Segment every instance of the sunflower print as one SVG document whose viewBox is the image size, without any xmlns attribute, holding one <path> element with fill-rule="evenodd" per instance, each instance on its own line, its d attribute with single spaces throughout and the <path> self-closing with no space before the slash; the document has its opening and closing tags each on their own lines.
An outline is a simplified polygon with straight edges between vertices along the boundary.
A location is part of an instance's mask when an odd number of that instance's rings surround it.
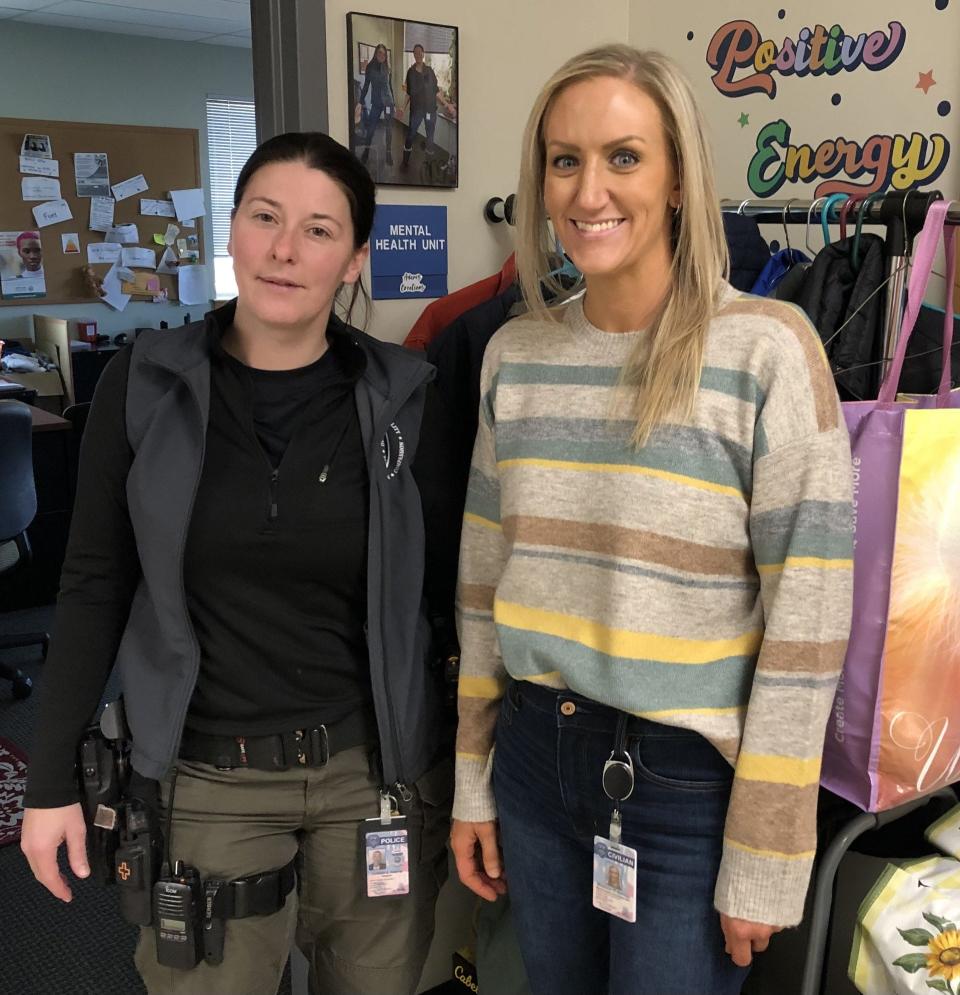
<svg viewBox="0 0 960 995">
<path fill-rule="evenodd" d="M 929 942 L 927 957 L 927 971 L 931 977 L 943 977 L 947 982 L 960 978 L 960 930 L 954 929 L 934 935 Z"/>
</svg>

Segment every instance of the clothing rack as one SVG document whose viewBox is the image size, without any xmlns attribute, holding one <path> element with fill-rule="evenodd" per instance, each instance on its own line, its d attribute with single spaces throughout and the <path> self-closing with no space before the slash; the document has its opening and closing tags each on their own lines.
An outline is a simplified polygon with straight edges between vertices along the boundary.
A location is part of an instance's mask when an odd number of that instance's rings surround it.
<svg viewBox="0 0 960 995">
<path fill-rule="evenodd" d="M 863 223 L 886 226 L 885 246 L 888 264 L 884 318 L 884 372 L 896 348 L 905 302 L 909 260 L 913 238 L 922 229 L 930 204 L 942 199 L 940 191 L 907 191 L 885 194 L 861 206 L 853 205 L 851 216 L 855 223 L 861 211 Z M 820 221 L 829 199 L 823 196 L 811 202 L 795 198 L 780 200 L 721 200 L 721 210 L 756 219 L 758 223 L 804 225 Z M 946 224 L 960 225 L 960 202 L 950 208 L 946 217 Z M 840 206 L 835 200 L 830 206 L 829 223 L 838 221 L 833 212 Z M 947 274 L 948 279 L 953 279 L 953 274 Z"/>
<path fill-rule="evenodd" d="M 923 228 L 929 205 L 944 198 L 939 191 L 910 190 L 872 196 L 862 205 L 853 205 L 852 218 L 856 222 L 862 217 L 862 223 L 886 226 L 885 246 L 888 265 L 886 284 L 883 341 L 884 371 L 895 351 L 905 304 L 909 259 L 913 238 Z M 808 226 L 815 221 L 821 222 L 824 209 L 828 209 L 828 223 L 836 223 L 837 202 L 824 196 L 813 201 L 798 199 L 767 199 L 721 200 L 721 211 L 753 218 L 759 223 Z M 511 194 L 506 199 L 491 197 L 484 206 L 484 217 L 490 223 L 515 224 L 515 195 Z M 960 225 L 960 201 L 948 210 L 946 224 Z"/>
</svg>

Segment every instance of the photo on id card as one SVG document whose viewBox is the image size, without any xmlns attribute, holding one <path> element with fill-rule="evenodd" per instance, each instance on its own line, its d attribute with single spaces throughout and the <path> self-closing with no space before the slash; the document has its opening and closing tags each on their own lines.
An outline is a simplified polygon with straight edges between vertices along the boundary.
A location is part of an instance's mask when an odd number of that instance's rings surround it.
<svg viewBox="0 0 960 995">
<path fill-rule="evenodd" d="M 409 894 L 409 850 L 408 833 L 406 829 L 387 828 L 373 831 L 366 831 L 364 835 L 364 847 L 368 898 Z"/>
<path fill-rule="evenodd" d="M 636 921 L 636 850 L 596 835 L 594 845 L 593 890 L 593 906 L 612 915 L 631 923 Z"/>
</svg>

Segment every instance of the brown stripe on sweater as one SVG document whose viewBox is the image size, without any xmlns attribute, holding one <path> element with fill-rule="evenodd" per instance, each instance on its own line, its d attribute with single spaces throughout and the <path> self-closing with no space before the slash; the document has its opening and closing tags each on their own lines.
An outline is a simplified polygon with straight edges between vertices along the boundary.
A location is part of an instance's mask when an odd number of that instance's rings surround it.
<svg viewBox="0 0 960 995">
<path fill-rule="evenodd" d="M 816 642 L 781 641 L 765 638 L 758 661 L 757 669 L 767 673 L 784 673 L 807 672 L 817 674 L 826 674 L 841 669 L 847 647 L 847 640 L 837 640 L 820 643 Z"/>
<path fill-rule="evenodd" d="M 800 345 L 807 363 L 810 385 L 814 398 L 818 430 L 824 432 L 837 427 L 839 416 L 836 389 L 825 365 L 825 359 L 814 333 L 801 315 L 781 302 L 759 299 L 733 301 L 719 312 L 724 316 L 741 315 L 766 317 L 780 322 L 790 330 Z"/>
<path fill-rule="evenodd" d="M 477 584 L 461 583 L 458 592 L 458 602 L 465 609 L 492 611 L 496 590 L 494 586 Z"/>
<path fill-rule="evenodd" d="M 492 747 L 495 729 L 501 705 L 500 700 L 466 698 L 461 696 L 458 701 L 459 724 L 456 745 L 456 752 L 486 756 Z"/>
<path fill-rule="evenodd" d="M 735 842 L 754 849 L 775 851 L 786 854 L 799 854 L 814 850 L 816 846 L 815 816 L 819 786 L 814 784 L 801 787 L 757 781 L 737 781 L 729 804 L 726 823 L 728 836 Z M 800 818 L 801 813 L 809 818 Z"/>
<path fill-rule="evenodd" d="M 511 545 L 518 541 L 532 545 L 547 546 L 633 559 L 703 575 L 750 576 L 755 570 L 750 550 L 718 547 L 674 538 L 657 533 L 601 523 L 584 523 L 568 520 L 527 516 L 508 516 L 502 521 L 504 533 Z"/>
</svg>

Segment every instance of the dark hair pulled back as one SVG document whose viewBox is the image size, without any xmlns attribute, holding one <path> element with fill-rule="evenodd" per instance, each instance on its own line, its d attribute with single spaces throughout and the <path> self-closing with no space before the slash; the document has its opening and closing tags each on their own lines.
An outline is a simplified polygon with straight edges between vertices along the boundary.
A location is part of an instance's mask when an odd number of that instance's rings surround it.
<svg viewBox="0 0 960 995">
<path fill-rule="evenodd" d="M 301 162 L 328 175 L 343 192 L 348 202 L 352 223 L 354 248 L 359 249 L 369 240 L 375 213 L 375 185 L 366 168 L 352 152 L 325 133 L 317 132 L 288 132 L 273 137 L 261 143 L 251 155 L 241 170 L 236 183 L 234 195 L 234 212 L 239 208 L 249 181 L 258 170 L 273 163 Z M 366 312 L 370 307 L 370 300 L 360 278 L 353 286 L 349 302 L 344 308 L 348 322 L 358 297 L 363 295 Z"/>
</svg>

